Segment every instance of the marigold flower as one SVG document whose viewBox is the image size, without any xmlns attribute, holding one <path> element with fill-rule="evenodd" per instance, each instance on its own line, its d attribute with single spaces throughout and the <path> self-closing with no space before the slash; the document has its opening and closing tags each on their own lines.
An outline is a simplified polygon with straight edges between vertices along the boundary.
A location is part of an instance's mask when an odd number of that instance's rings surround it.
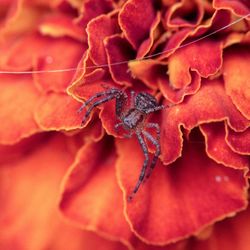
<svg viewBox="0 0 250 250">
<path fill-rule="evenodd" d="M 130 0 L 86 0 L 82 1 L 66 0 L 18 0 L 0 2 L 0 67 L 1 71 L 0 78 L 0 163 L 0 200 L 2 205 L 0 243 L 0 249 L 84 249 L 201 250 L 234 249 L 247 250 L 250 244 L 248 234 L 250 228 L 248 198 L 250 138 L 250 83 L 249 79 L 250 5 L 245 1 L 212 0 L 172 1 Z M 126 139 L 114 127 L 117 122 L 113 100 L 96 108 L 82 129 L 81 120 L 85 114 L 76 113 L 83 101 L 103 90 L 104 85 L 138 92 L 145 91 L 153 95 L 168 108 L 149 116 L 149 120 L 159 123 L 161 130 L 161 156 L 151 176 L 141 187 L 130 203 L 127 198 L 135 186 L 144 160 L 143 152 L 135 138 Z M 147 143 L 150 153 L 154 150 L 153 145 Z"/>
</svg>

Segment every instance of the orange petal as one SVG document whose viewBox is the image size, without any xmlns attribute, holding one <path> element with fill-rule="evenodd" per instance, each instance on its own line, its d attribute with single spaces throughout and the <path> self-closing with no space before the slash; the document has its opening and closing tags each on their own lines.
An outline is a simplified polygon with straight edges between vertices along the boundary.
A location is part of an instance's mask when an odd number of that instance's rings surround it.
<svg viewBox="0 0 250 250">
<path fill-rule="evenodd" d="M 217 41 L 208 40 L 204 40 L 189 45 L 176 51 L 173 55 L 170 56 L 169 61 L 169 70 L 170 84 L 177 88 L 185 86 L 191 82 L 190 70 L 195 71 L 202 77 L 208 78 L 206 77 L 213 75 L 221 68 L 222 64 L 222 43 Z M 213 51 L 213 53 L 210 52 Z"/>
<path fill-rule="evenodd" d="M 37 59 L 35 62 L 35 70 L 43 71 L 52 70 L 61 70 L 63 71 L 57 72 L 51 72 L 39 74 L 34 74 L 35 81 L 38 88 L 44 91 L 50 91 L 65 92 L 67 88 L 70 84 L 76 70 L 66 70 L 72 68 L 76 67 L 86 49 L 86 46 L 70 38 L 63 37 L 65 38 L 49 39 L 47 45 L 46 43 L 46 48 L 42 48 L 44 49 L 42 54 L 39 54 Z"/>
<path fill-rule="evenodd" d="M 209 157 L 217 162 L 230 167 L 234 168 L 239 169 L 249 168 L 249 160 L 247 156 L 242 156 L 232 151 L 230 147 L 227 144 L 225 140 L 226 135 L 224 123 L 208 123 L 210 124 L 205 124 L 200 126 L 201 131 L 205 137 L 206 141 L 206 151 Z"/>
<path fill-rule="evenodd" d="M 234 151 L 240 154 L 250 154 L 250 128 L 242 132 L 236 132 L 231 129 L 227 126 L 226 127 L 226 141 L 228 144 L 232 149 Z"/>
<path fill-rule="evenodd" d="M 60 181 L 72 160 L 72 154 L 68 153 L 65 137 L 60 135 L 52 137 L 48 135 L 41 140 L 29 146 L 29 150 L 17 159 L 13 159 L 2 163 L 0 169 L 0 175 L 1 179 L 0 188 L 1 213 L 0 218 L 0 225 L 2 229 L 0 235 L 0 245 L 2 249 L 53 249 L 58 250 L 68 245 L 77 250 L 83 249 L 84 245 L 84 240 L 88 235 L 85 236 L 83 232 L 68 225 L 61 219 L 57 209 L 57 199 Z M 94 237 L 93 241 L 99 239 Z"/>
<path fill-rule="evenodd" d="M 168 108 L 163 111 L 162 122 L 161 126 L 162 128 L 161 136 L 162 156 L 164 163 L 168 164 L 176 160 L 181 155 L 182 141 L 180 127 L 181 126 L 189 130 L 203 123 L 226 120 L 230 127 L 237 131 L 244 131 L 249 125 L 249 121 L 243 117 L 233 104 L 230 99 L 225 93 L 222 82 L 218 80 L 204 80 L 201 88 L 196 94 L 191 96 L 181 103 L 177 105 Z"/>
<path fill-rule="evenodd" d="M 72 17 L 68 15 L 60 13 L 54 13 L 51 15 L 46 16 L 42 22 L 40 23 L 38 28 L 41 34 L 51 36 L 55 38 L 60 37 L 67 36 L 79 41 L 83 41 L 83 32 L 81 27 L 75 24 Z"/>
<path fill-rule="evenodd" d="M 156 167 L 149 180 L 144 183 L 136 194 L 131 202 L 126 203 L 126 217 L 136 235 L 149 244 L 164 244 L 176 241 L 198 232 L 203 228 L 237 211 L 244 209 L 247 204 L 246 190 L 247 186 L 246 180 L 242 171 L 224 167 L 216 163 L 207 157 L 203 148 L 197 144 L 190 144 L 185 146 L 183 157 L 168 167 L 164 166 L 159 162 Z M 142 151 L 137 140 L 117 140 L 118 154 L 117 170 L 119 183 L 124 193 L 124 198 L 130 195 L 138 179 L 139 175 L 144 159 Z M 220 182 L 216 181 L 219 177 L 223 180 Z"/>
<path fill-rule="evenodd" d="M 218 9 L 230 9 L 234 14 L 242 16 L 246 15 L 250 13 L 250 9 L 249 2 L 242 0 L 214 0 L 213 2 L 213 6 Z"/>
<path fill-rule="evenodd" d="M 44 130 L 70 130 L 80 128 L 82 118 L 84 114 L 78 114 L 77 112 L 81 105 L 81 103 L 77 102 L 71 97 L 65 94 L 55 93 L 52 92 L 48 94 L 41 97 L 35 110 L 35 118 L 39 126 Z"/>
<path fill-rule="evenodd" d="M 246 211 L 242 212 L 231 218 L 225 220 L 216 224 L 213 228 L 209 238 L 204 240 L 194 239 L 187 245 L 187 249 L 198 250 L 220 250 L 224 249 L 229 250 L 246 250 L 249 248 L 250 244 L 249 232 L 250 226 L 249 218 L 250 214 L 250 206 Z"/>
<path fill-rule="evenodd" d="M 0 143 L 5 144 L 13 144 L 17 142 L 22 138 L 27 137 L 39 131 L 40 130 L 34 120 L 33 116 L 34 106 L 36 105 L 39 94 L 34 86 L 31 76 L 25 75 L 0 75 L 0 107 L 1 105 L 0 114 L 1 125 L 0 128 Z"/>
<path fill-rule="evenodd" d="M 155 19 L 156 13 L 154 6 L 152 1 L 148 0 L 131 0 L 124 4 L 119 14 L 119 23 L 124 35 L 129 42 L 133 47 L 136 50 L 146 38 L 147 39 L 149 35 L 150 28 Z"/>
<path fill-rule="evenodd" d="M 225 82 L 226 93 L 231 97 L 234 104 L 239 109 L 242 114 L 250 120 L 250 83 L 249 79 L 250 79 L 249 67 L 250 55 L 249 48 L 242 46 L 243 47 L 236 46 L 238 47 L 233 47 L 226 51 L 224 57 L 224 67 L 223 74 Z"/>
<path fill-rule="evenodd" d="M 133 237 L 123 215 L 123 209 L 122 194 L 116 182 L 115 170 L 114 166 L 116 158 L 113 142 L 110 140 L 103 140 L 97 143 L 88 143 L 81 148 L 78 153 L 76 158 L 64 180 L 62 198 L 60 204 L 60 208 L 64 215 L 71 221 L 82 228 L 93 230 L 101 233 L 112 239 L 118 240 L 122 242 L 128 241 Z M 109 223 L 111 219 L 112 224 Z M 114 212 L 114 207 L 116 208 Z"/>
<path fill-rule="evenodd" d="M 86 30 L 88 35 L 89 49 L 89 54 L 94 63 L 98 65 L 106 64 L 107 62 L 106 54 L 103 42 L 105 38 L 119 32 L 119 29 L 117 21 L 117 17 L 113 17 L 113 18 L 109 15 L 101 15 L 93 19 L 89 22 Z"/>
</svg>

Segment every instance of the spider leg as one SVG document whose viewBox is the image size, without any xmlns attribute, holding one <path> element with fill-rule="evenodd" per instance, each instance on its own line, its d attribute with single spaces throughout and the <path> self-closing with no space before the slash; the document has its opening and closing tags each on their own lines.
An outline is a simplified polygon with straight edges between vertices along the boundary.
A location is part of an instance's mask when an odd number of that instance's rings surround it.
<svg viewBox="0 0 250 250">
<path fill-rule="evenodd" d="M 78 113 L 79 113 L 89 104 L 95 99 L 101 97 L 101 96 L 110 95 L 115 95 L 119 93 L 120 91 L 120 90 L 115 88 L 111 88 L 105 91 L 99 92 L 92 96 L 84 102 L 82 106 L 79 108 Z"/>
<path fill-rule="evenodd" d="M 116 113 L 117 117 L 118 117 L 122 120 L 124 114 L 123 113 L 124 107 L 126 106 L 128 97 L 126 93 L 121 91 L 120 92 L 120 93 L 116 95 Z"/>
<path fill-rule="evenodd" d="M 160 150 L 160 144 L 159 144 L 159 130 L 157 131 L 157 139 L 154 138 L 151 134 L 146 131 L 142 131 L 143 134 L 147 139 L 152 142 L 156 149 L 155 153 L 154 153 L 154 156 L 150 165 L 150 167 L 146 176 L 146 178 L 149 178 L 149 177 L 151 174 L 155 166 L 156 166 L 156 163 L 160 154 L 161 150 Z M 159 127 L 158 124 L 156 124 L 157 126 L 154 127 L 158 129 Z M 157 127 L 158 126 L 158 128 Z M 153 126 L 152 126 L 153 127 Z"/>
<path fill-rule="evenodd" d="M 92 96 L 87 100 L 83 103 L 83 105 L 79 108 L 77 112 L 79 113 L 82 112 L 83 109 L 91 102 L 96 98 L 100 97 L 106 94 L 107 91 L 103 91 L 103 92 L 96 93 L 96 94 Z"/>
<path fill-rule="evenodd" d="M 115 98 L 117 96 L 113 95 L 111 95 L 107 97 L 102 99 L 95 102 L 88 108 L 86 113 L 85 114 L 85 115 L 81 123 L 81 126 L 83 126 L 86 120 L 89 116 L 92 110 L 97 106 L 110 100 Z"/>
<path fill-rule="evenodd" d="M 159 105 L 161 106 L 157 106 L 153 108 L 151 108 L 145 111 L 146 115 L 147 114 L 160 110 L 165 108 L 165 106 L 163 105 Z"/>
<path fill-rule="evenodd" d="M 116 132 L 118 132 L 118 129 L 119 127 L 124 125 L 122 122 L 121 123 L 117 123 L 114 128 L 115 128 Z M 131 130 L 129 134 L 126 134 L 122 135 L 126 138 L 131 138 L 132 136 Z"/>
<path fill-rule="evenodd" d="M 135 104 L 134 106 L 135 102 L 135 91 L 131 91 L 130 94 L 130 109 L 133 108 L 134 108 Z"/>
<path fill-rule="evenodd" d="M 145 177 L 145 175 L 147 167 L 149 160 L 149 155 L 147 147 L 145 142 L 140 132 L 137 131 L 136 134 L 139 142 L 144 154 L 145 159 L 144 160 L 143 166 L 141 170 L 139 178 L 135 187 L 132 193 L 128 198 L 130 200 L 132 200 L 133 197 L 138 190 Z"/>
</svg>

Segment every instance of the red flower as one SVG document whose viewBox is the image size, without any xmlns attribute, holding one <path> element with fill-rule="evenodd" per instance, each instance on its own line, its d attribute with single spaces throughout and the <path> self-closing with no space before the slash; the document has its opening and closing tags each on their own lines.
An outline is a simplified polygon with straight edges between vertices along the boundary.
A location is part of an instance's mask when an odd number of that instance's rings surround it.
<svg viewBox="0 0 250 250">
<path fill-rule="evenodd" d="M 158 1 L 140 0 L 118 1 L 105 0 L 71 1 L 37 1 L 33 0 L 2 4 L 0 40 L 0 66 L 3 71 L 34 71 L 33 75 L 1 75 L 0 124 L 1 162 L 0 175 L 3 181 L 0 187 L 0 199 L 3 206 L 1 223 L 4 233 L 0 233 L 0 246 L 4 249 L 64 249 L 68 243 L 70 249 L 98 249 L 101 245 L 106 249 L 196 249 L 248 249 L 248 209 L 249 128 L 250 121 L 249 98 L 249 20 L 250 6 L 244 1 L 214 1 L 210 3 L 203 1 Z M 149 92 L 170 107 L 148 118 L 161 126 L 161 157 L 149 180 L 142 185 L 132 202 L 127 203 L 127 197 L 135 186 L 144 160 L 143 153 L 136 139 L 125 139 L 113 129 L 117 121 L 114 110 L 114 100 L 102 105 L 99 112 L 93 112 L 84 129 L 80 127 L 82 117 L 77 112 L 83 100 L 103 90 L 103 85 Z M 92 231 L 112 241 L 106 241 L 86 231 Z M 244 17 L 233 26 L 231 22 Z M 154 150 L 153 145 L 148 144 L 150 152 Z M 58 216 L 58 206 L 64 218 Z M 73 67 L 77 67 L 77 73 L 73 73 Z"/>
</svg>

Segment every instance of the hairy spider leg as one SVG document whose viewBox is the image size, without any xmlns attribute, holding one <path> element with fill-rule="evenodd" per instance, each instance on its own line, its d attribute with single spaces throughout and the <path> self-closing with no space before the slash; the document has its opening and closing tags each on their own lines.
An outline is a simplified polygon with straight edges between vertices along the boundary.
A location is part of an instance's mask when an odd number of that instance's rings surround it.
<svg viewBox="0 0 250 250">
<path fill-rule="evenodd" d="M 154 156 L 151 163 L 147 173 L 146 178 L 150 178 L 149 177 L 151 174 L 153 170 L 156 165 L 157 161 L 161 151 L 160 148 L 159 137 L 159 133 L 157 130 L 157 139 L 154 138 L 151 134 L 146 131 L 143 130 L 142 132 L 145 137 L 154 145 L 156 149 L 154 155 Z M 154 124 L 158 126 L 158 128 L 159 128 L 158 124 Z"/>
<path fill-rule="evenodd" d="M 118 132 L 118 128 L 122 126 L 123 128 L 124 126 L 123 122 L 119 123 L 117 123 L 114 127 L 116 131 L 117 132 Z M 130 130 L 129 134 L 125 134 L 123 135 L 125 139 L 126 138 L 131 138 L 132 137 L 132 133 Z"/>
<path fill-rule="evenodd" d="M 135 104 L 135 91 L 132 90 L 130 93 L 130 108 L 134 108 Z"/>
<path fill-rule="evenodd" d="M 87 110 L 87 112 L 86 112 L 84 117 L 81 123 L 81 126 L 83 126 L 86 121 L 86 120 L 89 116 L 93 109 L 97 106 L 110 100 L 116 98 L 116 96 L 115 95 L 111 95 L 107 97 L 93 103 Z"/>
<path fill-rule="evenodd" d="M 147 114 L 160 110 L 165 108 L 165 106 L 163 105 L 159 105 L 161 106 L 157 106 L 153 108 L 151 108 L 145 111 L 146 115 Z"/>
<path fill-rule="evenodd" d="M 121 119 L 122 120 L 124 116 L 124 107 L 126 106 L 128 97 L 127 94 L 121 91 L 120 91 L 118 95 L 117 93 L 116 100 L 116 113 L 117 117 Z"/>
<path fill-rule="evenodd" d="M 83 105 L 79 108 L 78 113 L 79 113 L 90 103 L 95 99 L 105 95 L 107 95 L 119 93 L 120 90 L 113 88 L 110 89 L 105 91 L 99 92 L 92 96 L 87 100 L 83 103 Z"/>
<path fill-rule="evenodd" d="M 144 161 L 143 166 L 141 170 L 139 178 L 135 187 L 132 193 L 128 198 L 130 200 L 132 200 L 133 196 L 135 195 L 144 179 L 145 175 L 149 160 L 149 155 L 147 147 L 145 142 L 141 134 L 141 132 L 137 131 L 136 130 L 136 134 L 141 147 L 142 147 L 143 153 L 145 158 Z"/>
</svg>

